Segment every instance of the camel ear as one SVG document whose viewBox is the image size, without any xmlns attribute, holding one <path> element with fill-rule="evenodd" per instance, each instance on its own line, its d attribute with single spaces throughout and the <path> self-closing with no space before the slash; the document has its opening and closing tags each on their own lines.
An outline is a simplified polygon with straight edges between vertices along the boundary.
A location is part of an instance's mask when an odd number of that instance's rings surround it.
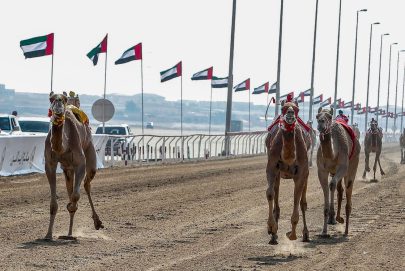
<svg viewBox="0 0 405 271">
<path fill-rule="evenodd" d="M 332 106 L 330 109 L 330 115 L 332 115 L 333 117 L 334 110 Z"/>
<path fill-rule="evenodd" d="M 322 107 L 319 107 L 318 112 L 319 113 L 321 113 L 322 109 Z"/>
<path fill-rule="evenodd" d="M 282 100 L 281 103 L 281 107 L 283 107 L 285 103 L 285 100 Z"/>
<path fill-rule="evenodd" d="M 63 95 L 61 95 L 63 99 L 65 104 L 66 104 L 68 99 L 67 96 Z"/>
<path fill-rule="evenodd" d="M 49 95 L 49 99 L 50 103 L 54 103 L 53 102 L 55 98 L 54 97 L 54 93 L 52 90 Z"/>
</svg>

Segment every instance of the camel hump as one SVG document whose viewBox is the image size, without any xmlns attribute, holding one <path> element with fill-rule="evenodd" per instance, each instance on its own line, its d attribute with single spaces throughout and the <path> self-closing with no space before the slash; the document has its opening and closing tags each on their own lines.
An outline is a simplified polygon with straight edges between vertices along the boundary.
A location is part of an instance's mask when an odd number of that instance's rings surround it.
<svg viewBox="0 0 405 271">
<path fill-rule="evenodd" d="M 74 115 L 78 121 L 86 125 L 89 125 L 89 119 L 85 112 L 73 105 L 67 105 L 67 107 Z"/>
</svg>

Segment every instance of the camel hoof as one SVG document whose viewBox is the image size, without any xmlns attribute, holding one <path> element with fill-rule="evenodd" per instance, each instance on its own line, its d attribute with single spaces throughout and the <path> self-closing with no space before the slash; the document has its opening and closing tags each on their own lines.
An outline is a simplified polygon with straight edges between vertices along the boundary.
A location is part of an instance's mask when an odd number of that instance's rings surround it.
<svg viewBox="0 0 405 271">
<path fill-rule="evenodd" d="M 58 239 L 64 240 L 68 240 L 75 241 L 78 239 L 75 237 L 71 236 L 67 235 L 69 236 L 59 236 Z"/>
<path fill-rule="evenodd" d="M 340 223 L 344 223 L 344 218 L 340 217 L 336 217 L 336 221 Z"/>
<path fill-rule="evenodd" d="M 94 225 L 96 230 L 102 229 L 104 228 L 104 224 L 103 226 L 102 221 L 98 220 L 94 220 Z"/>
<path fill-rule="evenodd" d="M 305 242 L 309 242 L 310 241 L 309 238 L 309 233 L 307 232 L 306 231 L 303 235 L 303 240 L 301 241 Z"/>
<path fill-rule="evenodd" d="M 384 176 L 385 174 L 385 172 L 383 171 L 381 171 L 381 175 Z"/>
<path fill-rule="evenodd" d="M 329 219 L 328 222 L 329 225 L 336 225 L 337 223 L 335 219 L 333 218 L 331 219 Z"/>
<path fill-rule="evenodd" d="M 330 235 L 326 233 L 321 233 L 320 236 L 322 238 L 330 238 Z"/>
<path fill-rule="evenodd" d="M 46 241 L 52 241 L 53 239 L 52 235 L 46 235 L 43 240 Z"/>
<path fill-rule="evenodd" d="M 371 178 L 370 183 L 377 183 L 379 181 L 376 179 L 372 179 Z"/>
<path fill-rule="evenodd" d="M 278 243 L 277 238 L 278 240 L 278 238 L 277 234 L 272 234 L 271 240 L 269 242 L 270 245 L 277 245 Z"/>
<path fill-rule="evenodd" d="M 286 235 L 289 239 L 289 240 L 293 241 L 291 240 L 296 240 L 297 238 L 296 234 L 294 232 L 294 234 L 291 232 L 287 232 Z"/>
</svg>

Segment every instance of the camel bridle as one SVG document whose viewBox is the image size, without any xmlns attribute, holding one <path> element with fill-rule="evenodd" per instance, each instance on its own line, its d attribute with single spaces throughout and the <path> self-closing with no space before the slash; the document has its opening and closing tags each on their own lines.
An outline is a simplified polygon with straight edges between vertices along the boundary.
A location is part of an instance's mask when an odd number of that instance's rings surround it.
<svg viewBox="0 0 405 271">
<path fill-rule="evenodd" d="M 279 125 L 282 130 L 288 132 L 292 132 L 295 128 L 296 123 L 297 119 L 296 116 L 296 112 L 293 107 L 290 106 L 288 109 L 284 110 L 283 109 L 283 113 L 280 117 L 280 123 Z M 293 112 L 292 116 L 288 115 L 287 116 L 288 112 Z"/>
<path fill-rule="evenodd" d="M 64 123 L 65 117 L 65 113 L 66 105 L 64 101 L 57 99 L 56 99 L 52 102 L 51 107 L 51 121 L 53 126 L 55 126 L 59 127 Z M 63 110 L 62 113 L 55 113 L 55 107 L 57 102 L 62 103 Z"/>
</svg>

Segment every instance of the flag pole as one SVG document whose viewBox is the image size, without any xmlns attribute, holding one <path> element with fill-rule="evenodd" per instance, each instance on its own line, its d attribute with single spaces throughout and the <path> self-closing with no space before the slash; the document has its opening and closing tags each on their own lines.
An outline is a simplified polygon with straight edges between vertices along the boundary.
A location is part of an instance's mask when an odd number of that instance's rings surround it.
<svg viewBox="0 0 405 271">
<path fill-rule="evenodd" d="M 141 118 L 142 136 L 142 150 L 144 147 L 144 93 L 143 76 L 143 57 L 142 55 L 141 64 L 141 108 L 142 114 Z"/>
<path fill-rule="evenodd" d="M 104 83 L 104 87 L 103 100 L 104 98 L 103 107 L 103 133 L 105 133 L 105 107 L 106 91 L 106 82 L 107 66 L 107 62 L 108 50 L 106 50 L 105 59 L 105 74 Z"/>
<path fill-rule="evenodd" d="M 250 133 L 251 123 L 251 112 L 250 97 L 250 89 L 248 89 L 249 101 L 249 131 Z"/>
<path fill-rule="evenodd" d="M 209 121 L 209 137 L 211 134 L 211 121 L 212 105 L 212 83 L 210 83 L 211 85 L 210 101 Z"/>
<path fill-rule="evenodd" d="M 183 129 L 183 106 L 182 99 L 183 89 L 182 85 L 183 87 L 182 81 L 183 83 L 182 76 L 181 74 L 181 159 L 184 160 L 184 146 Z M 183 71 L 183 66 L 181 63 L 182 68 L 181 68 Z"/>
<path fill-rule="evenodd" d="M 268 103 L 269 91 L 267 91 L 266 103 L 268 106 L 269 101 Z M 265 120 L 266 124 L 265 128 L 267 129 L 268 125 L 267 127 L 268 121 L 267 123 L 267 118 L 265 115 Z"/>
<path fill-rule="evenodd" d="M 52 53 L 51 68 L 51 93 L 53 90 L 53 68 L 54 64 L 53 66 L 54 62 L 54 49 Z"/>
</svg>

